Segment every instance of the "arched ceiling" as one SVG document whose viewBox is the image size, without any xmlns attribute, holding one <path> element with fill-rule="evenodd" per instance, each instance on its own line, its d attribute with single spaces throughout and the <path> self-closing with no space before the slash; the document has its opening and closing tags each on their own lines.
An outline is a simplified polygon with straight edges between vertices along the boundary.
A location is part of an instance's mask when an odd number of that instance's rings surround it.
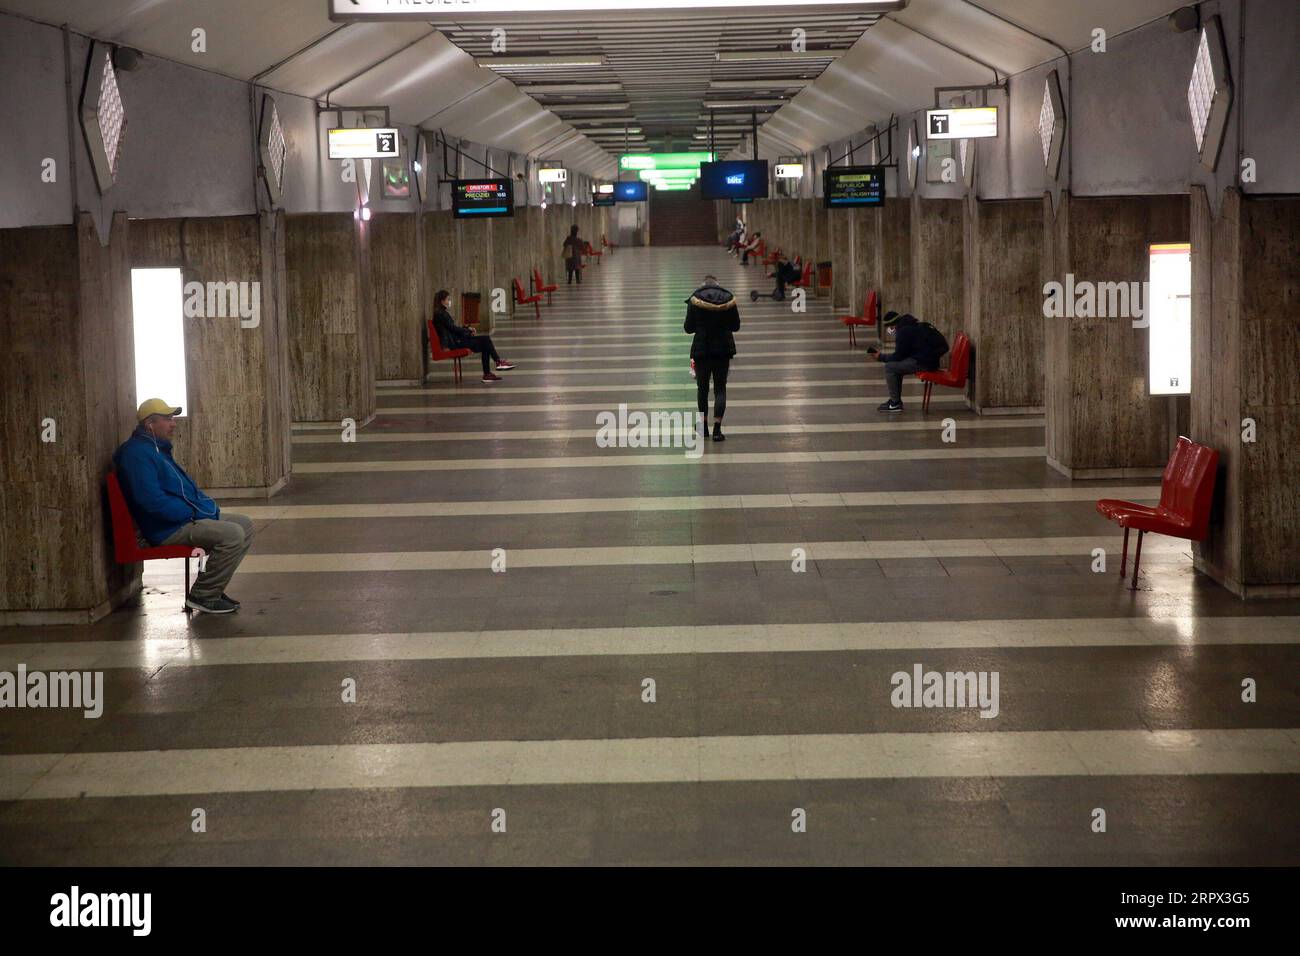
<svg viewBox="0 0 1300 956">
<path fill-rule="evenodd" d="M 870 124 L 932 104 L 934 86 L 989 83 L 1090 44 L 1095 27 L 1113 36 L 1181 7 L 1179 0 L 896 0 L 850 4 L 793 3 L 778 7 L 721 7 L 704 3 L 682 11 L 617 10 L 594 15 L 526 13 L 381 22 L 333 22 L 325 0 L 0 0 L 0 9 L 222 74 L 340 106 L 387 105 L 395 122 L 435 129 L 493 147 L 562 161 L 595 176 L 610 176 L 627 127 L 632 148 L 703 148 L 696 136 L 713 118 L 718 147 L 726 153 L 749 131 L 750 108 L 705 109 L 706 103 L 758 103 L 760 152 L 806 151 L 853 134 Z M 475 59 L 494 57 L 492 27 L 505 27 L 506 57 L 566 54 L 597 58 L 595 65 L 484 68 Z M 808 53 L 795 57 L 789 51 L 793 28 L 803 29 Z M 191 50 L 191 31 L 206 30 L 206 53 Z M 736 60 L 741 51 L 781 51 L 778 57 Z"/>
</svg>

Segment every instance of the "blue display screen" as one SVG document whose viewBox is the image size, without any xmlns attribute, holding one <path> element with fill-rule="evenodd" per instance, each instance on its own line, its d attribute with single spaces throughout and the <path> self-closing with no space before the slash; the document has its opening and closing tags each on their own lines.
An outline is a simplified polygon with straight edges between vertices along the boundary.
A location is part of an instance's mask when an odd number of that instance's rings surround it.
<svg viewBox="0 0 1300 956">
<path fill-rule="evenodd" d="M 735 200 L 767 198 L 769 194 L 768 173 L 768 162 L 764 160 L 738 160 L 730 161 L 707 162 L 700 165 L 700 180 L 701 198 L 708 200 Z"/>
<path fill-rule="evenodd" d="M 647 197 L 647 183 L 639 181 L 622 181 L 615 184 L 615 196 L 618 201 L 645 201 Z"/>
</svg>

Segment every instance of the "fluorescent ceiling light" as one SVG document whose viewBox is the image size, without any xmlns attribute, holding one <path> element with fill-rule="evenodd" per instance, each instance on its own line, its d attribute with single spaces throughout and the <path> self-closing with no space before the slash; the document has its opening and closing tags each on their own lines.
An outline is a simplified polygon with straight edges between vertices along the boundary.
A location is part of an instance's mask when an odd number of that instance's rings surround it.
<svg viewBox="0 0 1300 956">
<path fill-rule="evenodd" d="M 787 89 L 805 86 L 815 81 L 808 79 L 786 78 L 775 78 L 773 79 L 763 79 L 713 80 L 710 85 L 710 90 L 772 90 Z"/>
<path fill-rule="evenodd" d="M 545 55 L 484 57 L 476 58 L 476 65 L 489 69 L 514 69 L 604 66 L 608 61 L 604 54 L 592 55 Z"/>
<path fill-rule="evenodd" d="M 570 111 L 622 111 L 630 108 L 630 103 L 548 103 L 545 107 L 553 112 Z"/>
<path fill-rule="evenodd" d="M 588 13 L 600 11 L 639 10 L 689 10 L 705 6 L 696 0 L 436 0 L 436 6 L 449 8 L 444 11 L 460 20 L 483 14 L 558 13 Z M 438 10 L 423 10 L 394 12 L 393 6 L 422 7 L 430 5 L 430 0 L 331 0 L 329 17 L 336 20 L 426 20 Z M 905 0 L 715 0 L 707 6 L 741 10 L 758 7 L 857 7 L 869 12 L 885 12 L 902 8 Z"/>
<path fill-rule="evenodd" d="M 735 99 L 733 100 L 707 100 L 703 102 L 704 109 L 722 109 L 743 108 L 784 105 L 787 101 L 783 99 L 765 99 L 745 100 Z"/>
<path fill-rule="evenodd" d="M 739 62 L 759 60 L 775 60 L 802 61 L 836 59 L 843 55 L 848 50 L 817 50 L 798 52 L 787 49 L 774 49 L 772 50 L 723 51 L 716 53 L 716 59 L 721 62 Z"/>
<path fill-rule="evenodd" d="M 594 82 L 588 83 L 576 82 L 574 83 L 537 83 L 521 85 L 517 88 L 529 95 L 604 92 L 618 92 L 622 90 L 621 82 Z"/>
</svg>

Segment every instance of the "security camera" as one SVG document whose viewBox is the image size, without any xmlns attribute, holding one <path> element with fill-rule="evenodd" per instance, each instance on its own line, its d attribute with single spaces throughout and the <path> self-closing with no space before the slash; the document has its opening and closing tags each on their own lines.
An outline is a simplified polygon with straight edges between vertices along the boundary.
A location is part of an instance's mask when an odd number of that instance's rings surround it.
<svg viewBox="0 0 1300 956">
<path fill-rule="evenodd" d="M 1199 27 L 1199 12 L 1197 6 L 1187 5 L 1176 10 L 1168 16 L 1168 21 L 1171 29 L 1177 32 L 1188 32 Z"/>
<path fill-rule="evenodd" d="M 128 47 L 115 47 L 112 57 L 114 67 L 118 70 L 129 72 L 133 72 L 139 69 L 142 63 L 142 55 L 139 50 Z"/>
</svg>

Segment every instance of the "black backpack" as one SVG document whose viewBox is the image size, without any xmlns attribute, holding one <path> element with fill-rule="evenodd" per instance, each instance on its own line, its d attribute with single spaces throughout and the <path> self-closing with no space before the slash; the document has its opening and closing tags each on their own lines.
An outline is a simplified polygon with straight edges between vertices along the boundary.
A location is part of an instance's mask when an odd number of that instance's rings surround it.
<svg viewBox="0 0 1300 956">
<path fill-rule="evenodd" d="M 949 346 L 945 336 L 935 327 L 926 321 L 918 321 L 917 325 L 920 330 L 926 350 L 936 361 L 949 352 Z"/>
</svg>

